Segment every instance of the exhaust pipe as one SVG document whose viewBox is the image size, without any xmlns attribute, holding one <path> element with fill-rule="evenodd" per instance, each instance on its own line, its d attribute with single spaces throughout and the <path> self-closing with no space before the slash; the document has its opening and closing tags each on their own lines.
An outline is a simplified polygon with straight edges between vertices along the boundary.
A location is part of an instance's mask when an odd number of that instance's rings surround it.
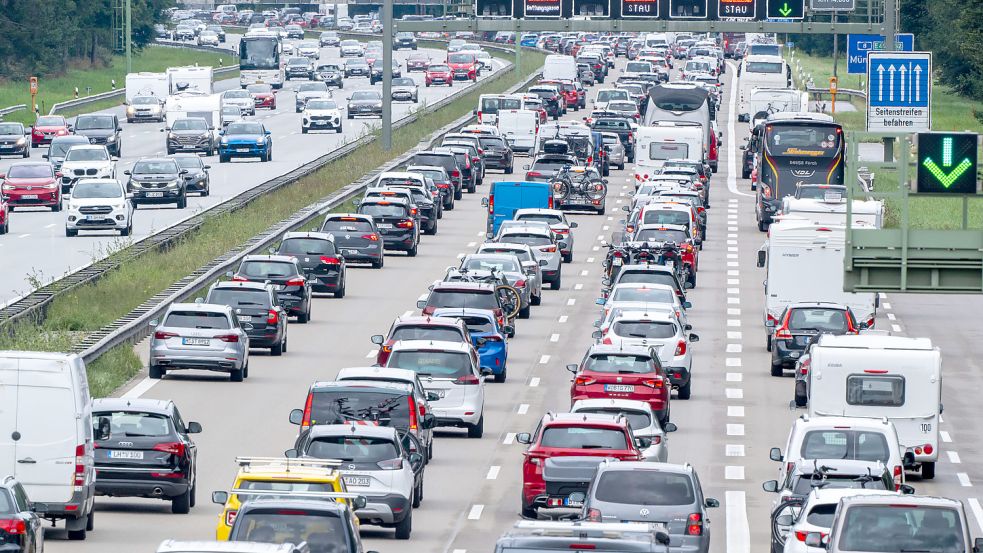
<svg viewBox="0 0 983 553">
<path fill-rule="evenodd" d="M 160 487 L 155 487 L 152 491 L 153 495 L 157 496 L 161 496 L 163 493 L 163 489 Z"/>
</svg>

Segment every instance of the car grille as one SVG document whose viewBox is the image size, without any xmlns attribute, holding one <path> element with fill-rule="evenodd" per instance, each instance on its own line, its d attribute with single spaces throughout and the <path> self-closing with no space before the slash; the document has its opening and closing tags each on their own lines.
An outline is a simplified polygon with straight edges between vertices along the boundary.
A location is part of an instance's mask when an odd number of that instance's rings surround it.
<svg viewBox="0 0 983 553">
<path fill-rule="evenodd" d="M 134 182 L 133 184 L 138 187 L 146 189 L 151 188 L 165 188 L 168 182 L 169 181 L 161 181 L 159 182 Z"/>
<path fill-rule="evenodd" d="M 72 171 L 75 176 L 95 175 L 98 173 L 98 169 L 89 168 L 91 169 L 76 169 Z"/>
<path fill-rule="evenodd" d="M 181 145 L 195 145 L 205 140 L 205 137 L 197 136 L 183 136 L 179 135 L 174 138 L 175 142 Z"/>
<path fill-rule="evenodd" d="M 83 214 L 108 214 L 112 212 L 112 208 L 109 206 L 83 206 L 79 208 L 79 212 Z"/>
<path fill-rule="evenodd" d="M 317 116 L 312 116 L 311 115 L 310 120 L 315 121 L 332 121 L 337 119 L 337 117 L 321 115 Z"/>
<path fill-rule="evenodd" d="M 105 137 L 89 137 L 90 144 L 106 144 L 109 140 Z"/>
</svg>

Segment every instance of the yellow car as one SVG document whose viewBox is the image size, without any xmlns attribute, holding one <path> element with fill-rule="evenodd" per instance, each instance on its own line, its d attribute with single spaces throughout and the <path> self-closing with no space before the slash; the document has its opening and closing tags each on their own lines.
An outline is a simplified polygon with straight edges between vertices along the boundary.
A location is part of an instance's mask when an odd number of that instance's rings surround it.
<svg viewBox="0 0 983 553">
<path fill-rule="evenodd" d="M 298 496 L 332 493 L 345 495 L 334 500 L 341 503 L 349 503 L 353 510 L 363 506 L 364 498 L 356 498 L 354 494 L 349 494 L 340 472 L 336 468 L 340 462 L 335 460 L 241 457 L 235 459 L 239 469 L 232 487 L 232 492 L 218 491 L 212 494 L 212 501 L 224 506 L 216 528 L 216 540 L 227 541 L 240 506 L 242 502 L 236 490 L 255 492 L 257 496 L 275 497 Z"/>
</svg>

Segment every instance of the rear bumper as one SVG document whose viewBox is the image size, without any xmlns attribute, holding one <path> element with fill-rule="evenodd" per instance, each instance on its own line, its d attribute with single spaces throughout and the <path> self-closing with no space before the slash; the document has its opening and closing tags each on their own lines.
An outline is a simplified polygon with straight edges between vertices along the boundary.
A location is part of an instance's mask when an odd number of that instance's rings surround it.
<svg viewBox="0 0 983 553">
<path fill-rule="evenodd" d="M 415 233 L 412 232 L 404 233 L 383 234 L 384 249 L 403 250 L 408 250 L 413 248 L 416 243 L 415 237 L 416 239 Z"/>
<path fill-rule="evenodd" d="M 691 375 L 691 371 L 689 367 L 679 366 L 667 366 L 665 371 L 668 378 L 673 387 L 680 387 L 685 385 L 689 382 Z"/>
<path fill-rule="evenodd" d="M 123 497 L 172 498 L 186 492 L 191 485 L 187 478 L 150 478 L 148 473 L 141 473 L 148 475 L 148 479 L 128 478 L 107 478 L 103 475 L 108 471 L 96 469 L 99 474 L 95 486 L 96 495 L 104 496 Z"/>
<path fill-rule="evenodd" d="M 789 344 L 792 340 L 773 340 L 773 353 L 772 358 L 775 365 L 780 363 L 783 367 L 792 368 L 805 349 L 803 348 L 798 348 Z"/>
<path fill-rule="evenodd" d="M 467 427 L 465 426 L 476 424 L 481 417 L 482 413 L 480 409 L 473 406 L 462 406 L 447 408 L 433 408 L 431 409 L 437 420 L 437 426 L 450 427 Z"/>
<path fill-rule="evenodd" d="M 370 496 L 366 495 L 367 503 L 365 508 L 357 510 L 355 514 L 363 524 L 384 525 L 397 524 L 405 518 L 411 509 L 411 504 L 409 498 L 394 494 L 387 494 L 378 496 Z M 357 487 L 354 492 L 358 494 Z"/>
</svg>

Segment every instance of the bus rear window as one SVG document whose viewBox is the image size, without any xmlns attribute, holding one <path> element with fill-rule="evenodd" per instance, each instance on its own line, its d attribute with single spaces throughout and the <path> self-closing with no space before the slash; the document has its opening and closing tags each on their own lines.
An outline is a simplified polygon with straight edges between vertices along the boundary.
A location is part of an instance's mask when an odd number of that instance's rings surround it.
<svg viewBox="0 0 983 553">
<path fill-rule="evenodd" d="M 849 405 L 878 406 L 901 407 L 905 402 L 905 380 L 903 376 L 885 375 L 876 376 L 864 374 L 863 375 L 855 374 L 847 377 L 846 388 L 846 400 Z"/>
</svg>

